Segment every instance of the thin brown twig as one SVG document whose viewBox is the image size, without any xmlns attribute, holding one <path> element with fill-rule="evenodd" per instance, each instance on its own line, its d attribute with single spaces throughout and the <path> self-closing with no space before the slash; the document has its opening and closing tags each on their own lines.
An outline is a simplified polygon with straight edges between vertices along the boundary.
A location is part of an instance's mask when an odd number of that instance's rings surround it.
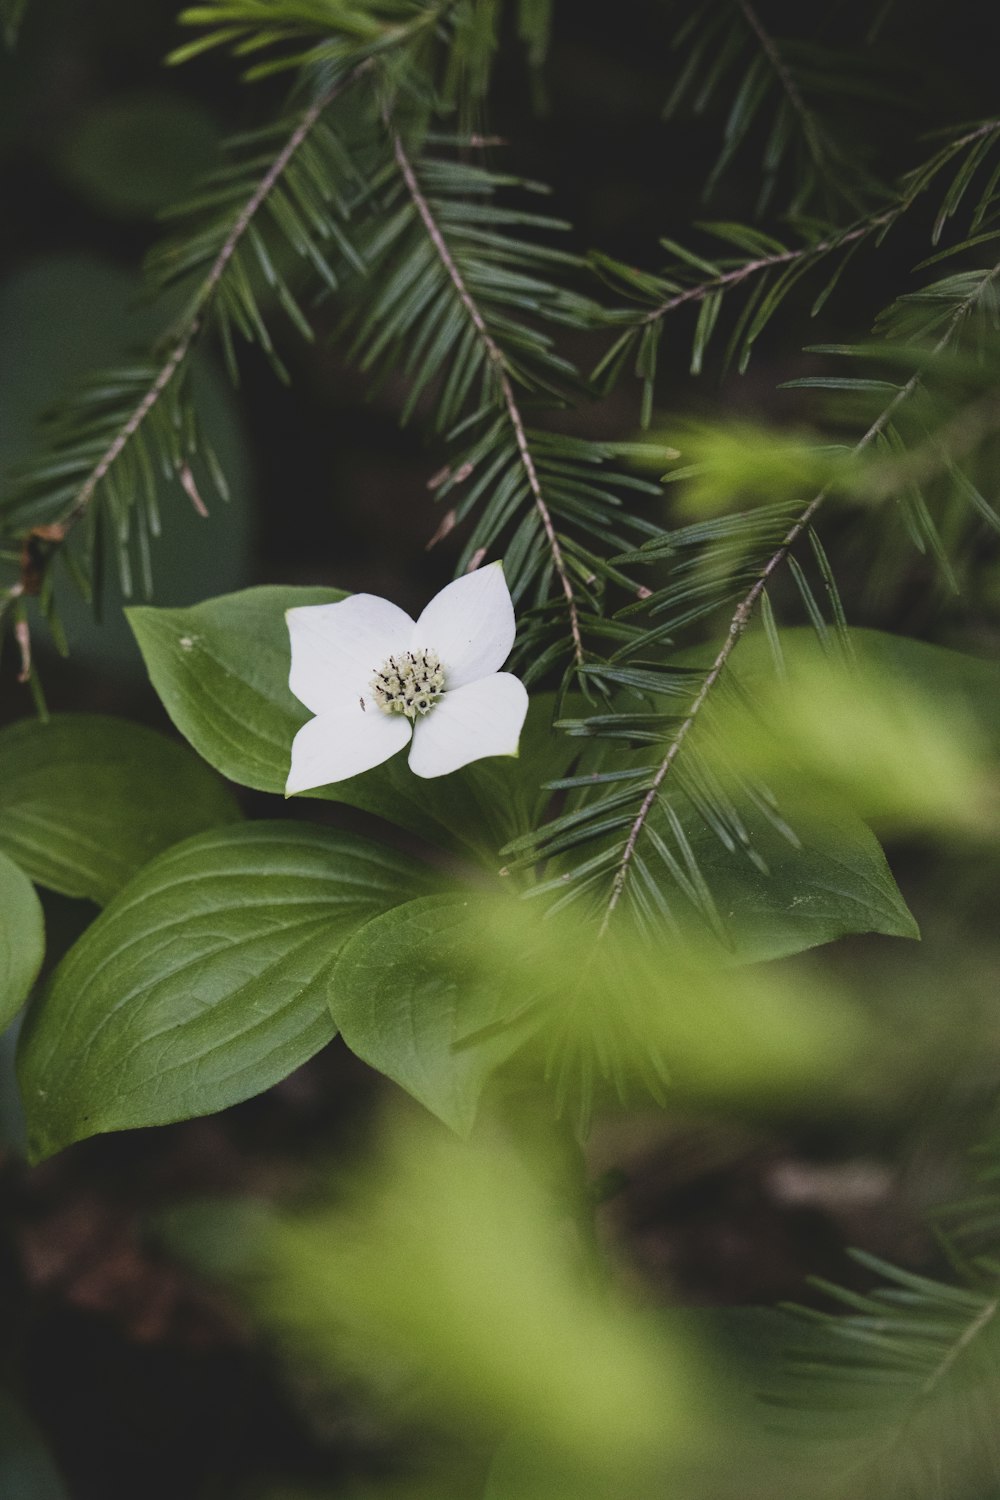
<svg viewBox="0 0 1000 1500">
<path fill-rule="evenodd" d="M 759 599 L 772 575 L 784 561 L 826 497 L 825 489 L 813 499 L 791 527 L 778 548 L 765 565 L 752 587 L 740 602 L 730 622 L 725 642 L 713 662 L 687 714 L 677 730 L 656 772 L 629 832 L 616 872 L 599 935 L 603 937 L 626 886 L 636 846 L 664 782 L 688 734 L 749 623 Z"/>
<path fill-rule="evenodd" d="M 650 325 L 682 306 L 692 303 L 699 303 L 714 292 L 728 290 L 760 272 L 812 257 L 818 259 L 828 253 L 851 245 L 880 229 L 889 227 L 913 206 L 927 182 L 923 182 L 902 195 L 898 202 L 843 231 L 812 244 L 755 258 L 696 285 L 686 288 L 646 312 L 639 321 L 640 326 Z M 991 118 L 952 142 L 947 157 L 948 161 L 965 147 L 1000 129 L 1000 121 Z"/>
<path fill-rule="evenodd" d="M 22 617 L 16 620 L 14 627 L 14 634 L 20 657 L 20 668 L 17 679 L 19 683 L 24 684 L 30 681 L 32 674 L 32 649 L 30 627 L 26 618 Z"/>
<path fill-rule="evenodd" d="M 765 28 L 748 0 L 734 0 L 759 43 L 793 108 L 802 122 L 802 127 L 815 159 L 822 155 L 821 145 L 816 135 L 813 117 L 793 76 L 784 61 L 774 40 Z"/>
<path fill-rule="evenodd" d="M 707 281 L 685 289 L 646 313 L 641 320 L 642 325 L 653 323 L 686 303 L 702 301 L 714 291 L 730 289 L 759 272 L 778 266 L 791 264 L 811 256 L 818 258 L 831 251 L 853 243 L 882 226 L 891 222 L 903 209 L 893 209 L 871 219 L 839 236 L 834 236 L 816 243 L 758 258 L 744 263 Z"/>
<path fill-rule="evenodd" d="M 62 522 L 65 532 L 84 516 L 100 484 L 171 383 L 189 353 L 200 326 L 200 318 L 195 316 L 186 326 L 154 380 L 140 402 L 115 436 L 77 494 Z"/>
<path fill-rule="evenodd" d="M 687 713 L 673 737 L 648 789 L 630 829 L 618 864 L 599 933 L 603 937 L 627 884 L 636 847 L 662 786 L 698 716 L 725 668 L 733 651 L 743 636 L 771 576 L 784 562 L 830 493 L 828 484 L 810 501 L 764 566 L 731 618 L 726 637 Z M 863 453 L 887 427 L 899 407 L 907 401 L 923 380 L 923 370 L 918 370 L 894 394 L 892 399 L 854 447 L 854 454 Z M 956 308 L 944 332 L 929 353 L 932 359 L 945 348 L 986 286 L 1000 275 L 999 261 L 973 293 Z"/>
<path fill-rule="evenodd" d="M 392 130 L 391 121 L 386 116 L 386 124 L 392 133 L 394 155 L 408 191 L 435 250 L 445 269 L 491 363 L 514 436 L 522 467 L 547 539 L 555 570 L 567 603 L 575 659 L 578 665 L 585 659 L 576 599 L 562 550 L 544 494 L 527 438 L 524 422 L 512 385 L 505 356 L 490 332 L 453 256 L 423 192 L 399 134 Z"/>
</svg>

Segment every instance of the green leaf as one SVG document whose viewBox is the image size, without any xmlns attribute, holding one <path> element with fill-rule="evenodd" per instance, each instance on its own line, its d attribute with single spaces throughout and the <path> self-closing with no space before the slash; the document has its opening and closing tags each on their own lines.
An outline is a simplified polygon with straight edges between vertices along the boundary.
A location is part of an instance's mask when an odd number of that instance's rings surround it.
<svg viewBox="0 0 1000 1500">
<path fill-rule="evenodd" d="M 755 784 L 723 785 L 706 762 L 690 761 L 675 772 L 674 789 L 654 802 L 635 856 L 630 888 L 645 926 L 681 935 L 722 963 L 748 963 L 788 956 L 860 931 L 912 938 L 920 936 L 875 835 L 843 797 L 824 788 L 822 797 L 811 797 L 798 780 L 790 784 L 773 776 L 767 779 L 775 798 Z M 570 784 L 582 799 L 549 826 L 558 832 L 541 853 L 551 853 L 539 893 L 567 891 L 570 877 L 582 884 L 594 872 L 609 884 L 652 773 L 648 753 L 614 749 L 597 751 L 592 785 L 581 775 Z M 713 738 L 728 767 L 747 730 L 742 717 Z M 762 632 L 759 664 L 775 676 L 768 643 Z M 527 844 L 509 850 L 516 860 L 536 858 L 537 848 Z M 758 679 L 739 676 L 752 690 Z"/>
<path fill-rule="evenodd" d="M 735 961 L 752 962 L 788 956 L 853 933 L 872 932 L 894 937 L 919 938 L 919 929 L 898 888 L 878 840 L 863 821 L 848 810 L 830 805 L 821 817 L 813 807 L 800 815 L 784 804 L 780 815 L 800 841 L 800 848 L 779 832 L 762 812 L 740 808 L 750 847 L 766 867 L 766 873 L 738 852 L 732 854 L 703 820 L 692 814 L 684 820 L 686 834 L 723 922 Z M 698 935 L 708 943 L 708 928 Z"/>
<path fill-rule="evenodd" d="M 209 763 L 236 783 L 281 795 L 287 776 L 292 738 L 310 715 L 288 690 L 290 648 L 284 613 L 291 607 L 334 602 L 346 596 L 339 590 L 267 586 L 212 599 L 190 609 L 172 610 L 138 607 L 127 612 L 155 688 L 177 728 Z M 534 698 L 518 758 L 495 758 L 430 782 L 412 776 L 403 753 L 365 774 L 308 794 L 370 811 L 435 842 L 489 856 L 505 841 L 533 826 L 546 799 L 540 786 L 563 772 L 577 750 L 551 731 L 551 697 Z"/>
<path fill-rule="evenodd" d="M 921 690 L 937 701 L 945 718 L 950 718 L 957 712 L 964 718 L 971 718 L 994 749 L 1000 753 L 1000 666 L 995 662 L 910 638 L 872 630 L 851 628 L 850 635 L 856 654 L 861 661 Z"/>
<path fill-rule="evenodd" d="M 476 920 L 476 901 L 472 896 L 443 895 L 420 898 L 387 912 L 365 925 L 345 944 L 334 967 L 330 989 L 330 1008 L 343 1039 L 357 1056 L 399 1084 L 453 1130 L 467 1136 L 472 1128 L 482 1092 L 491 1074 L 516 1050 L 522 1038 L 508 1001 L 506 1023 L 477 1039 L 471 1037 L 478 1024 L 489 1026 L 503 1010 L 471 952 L 470 936 Z"/>
<path fill-rule="evenodd" d="M 793 781 L 808 787 L 815 806 L 846 803 L 881 830 L 936 829 L 953 838 L 958 831 L 980 837 L 995 825 L 989 792 L 1000 742 L 1000 667 L 973 657 L 878 632 L 852 630 L 844 633 L 851 659 L 840 661 L 820 650 L 807 631 L 784 631 L 783 636 L 789 681 L 776 685 L 766 646 L 759 636 L 747 640 L 738 670 L 746 702 L 755 705 L 751 714 L 730 706 L 716 732 L 744 773 L 772 784 Z"/>
<path fill-rule="evenodd" d="M 149 729 L 120 719 L 94 715 L 64 715 L 47 721 L 27 720 L 0 731 L 0 846 L 35 881 L 62 894 L 107 903 L 145 863 L 174 843 L 206 829 L 238 820 L 241 813 L 231 791 L 184 747 Z"/>
<path fill-rule="evenodd" d="M 345 833 L 284 822 L 237 825 L 188 840 L 155 859 L 113 902 L 63 960 L 23 1030 L 19 1071 L 28 1122 L 29 1147 L 35 1160 L 96 1133 L 165 1123 L 218 1110 L 266 1089 L 309 1058 L 335 1034 L 325 999 L 328 979 L 337 951 L 358 926 L 383 910 L 434 888 L 432 876 L 410 859 Z"/>
<path fill-rule="evenodd" d="M 0 853 L 0 1033 L 16 1014 L 27 997 L 42 963 L 45 945 L 44 921 L 41 906 L 30 882 L 20 869 L 5 856 Z"/>
<path fill-rule="evenodd" d="M 665 1457 L 675 1449 L 689 1464 L 689 1435 L 704 1406 L 702 1375 L 683 1340 L 653 1326 L 647 1312 L 610 1293 L 573 1221 L 579 1187 L 566 1170 L 569 1153 L 523 1118 L 514 1142 L 495 1129 L 464 1143 L 408 1111 L 399 1114 L 354 1179 L 338 1173 L 336 1203 L 313 1203 L 294 1217 L 245 1201 L 189 1205 L 171 1214 L 163 1227 L 171 1250 L 226 1286 L 294 1367 L 308 1366 L 325 1388 L 368 1391 L 379 1410 L 405 1390 L 406 1431 L 433 1434 L 426 1483 L 366 1487 L 354 1497 L 443 1500 L 482 1495 L 481 1481 L 469 1483 L 471 1451 L 477 1471 L 501 1434 L 516 1429 L 585 1471 L 617 1476 L 616 1499 L 674 1492 L 646 1486 L 650 1473 L 661 1478 Z M 453 1488 L 432 1457 L 455 1452 L 460 1440 L 460 1482 Z"/>
<path fill-rule="evenodd" d="M 701 955 L 693 945 L 680 946 L 662 927 L 651 943 L 627 928 L 600 938 L 593 919 L 550 914 L 499 893 L 478 891 L 417 899 L 373 919 L 346 943 L 333 970 L 329 1005 L 344 1040 L 362 1059 L 392 1079 L 459 1135 L 469 1136 L 492 1086 L 528 1086 L 551 1097 L 554 1114 L 570 1116 L 582 1131 L 597 1102 L 664 1101 L 671 1092 L 695 1099 L 775 1102 L 780 1095 L 833 1086 L 828 1076 L 834 1057 L 844 1063 L 861 1055 L 859 1020 L 827 984 L 823 988 L 805 967 L 784 973 L 735 967 L 709 935 Z"/>
<path fill-rule="evenodd" d="M 153 685 L 175 725 L 204 759 L 232 781 L 260 790 L 283 794 L 292 739 L 309 714 L 288 690 L 290 648 L 284 612 L 293 607 L 331 603 L 345 597 L 343 590 L 263 586 L 228 595 L 184 609 L 130 608 L 125 612 L 141 649 Z"/>
</svg>

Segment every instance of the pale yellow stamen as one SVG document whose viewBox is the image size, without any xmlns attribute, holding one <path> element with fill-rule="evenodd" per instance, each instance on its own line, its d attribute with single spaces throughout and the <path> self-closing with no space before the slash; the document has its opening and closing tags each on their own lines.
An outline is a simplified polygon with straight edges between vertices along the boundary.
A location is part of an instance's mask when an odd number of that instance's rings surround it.
<svg viewBox="0 0 1000 1500">
<path fill-rule="evenodd" d="M 374 702 L 386 713 L 400 713 L 414 721 L 418 715 L 425 715 L 443 695 L 445 684 L 444 672 L 438 655 L 432 650 L 423 649 L 390 656 L 375 673 L 370 685 Z"/>
</svg>

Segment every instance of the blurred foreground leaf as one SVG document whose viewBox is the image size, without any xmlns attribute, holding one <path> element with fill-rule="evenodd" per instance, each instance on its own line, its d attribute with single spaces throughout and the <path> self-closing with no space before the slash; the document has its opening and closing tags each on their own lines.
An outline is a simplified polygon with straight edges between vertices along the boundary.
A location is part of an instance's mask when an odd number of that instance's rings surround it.
<svg viewBox="0 0 1000 1500">
<path fill-rule="evenodd" d="M 887 828 L 918 828 L 992 838 L 1000 831 L 996 757 L 989 742 L 995 733 L 1000 670 L 988 664 L 911 642 L 893 649 L 884 637 L 862 633 L 859 650 L 849 658 L 826 653 L 815 640 L 804 633 L 795 635 L 783 648 L 783 676 L 764 669 L 741 679 L 744 691 L 714 709 L 711 734 L 700 741 L 704 752 L 721 775 L 762 780 L 821 809 L 826 802 L 853 807 L 859 815 Z M 758 667 L 765 666 L 758 647 Z"/>
<path fill-rule="evenodd" d="M 62 167 L 78 191 L 100 210 L 124 218 L 147 218 L 181 199 L 219 162 L 220 135 L 211 118 L 199 105 L 184 97 L 164 92 L 147 92 L 101 99 L 78 119 L 62 153 Z"/>
<path fill-rule="evenodd" d="M 281 1339 L 291 1359 L 313 1366 L 333 1385 L 346 1378 L 367 1386 L 376 1400 L 394 1368 L 391 1424 L 414 1424 L 414 1463 L 420 1465 L 419 1432 L 443 1427 L 470 1444 L 488 1442 L 512 1428 L 579 1467 L 619 1474 L 625 1496 L 633 1480 L 686 1446 L 694 1432 L 695 1399 L 686 1342 L 662 1336 L 608 1288 L 594 1284 L 566 1219 L 540 1185 L 541 1179 L 499 1136 L 466 1145 L 408 1117 L 392 1135 L 382 1159 L 331 1207 L 296 1217 L 251 1215 L 223 1207 L 184 1211 L 172 1220 L 171 1242 L 207 1270 L 238 1286 L 255 1316 Z"/>
<path fill-rule="evenodd" d="M 453 1129 L 468 1133 L 490 1079 L 506 1064 L 513 1076 L 544 1083 L 556 1109 L 584 1127 L 596 1105 L 654 1099 L 775 1104 L 785 1098 L 839 1093 L 844 1076 L 859 1079 L 862 1052 L 872 1039 L 858 1011 L 811 970 L 721 967 L 713 951 L 702 959 L 666 935 L 656 942 L 614 927 L 602 939 L 595 924 L 567 914 L 551 919 L 513 899 L 473 893 L 413 901 L 369 923 L 346 944 L 333 971 L 330 1006 L 349 1046 L 403 1087 Z"/>
<path fill-rule="evenodd" d="M 730 514 L 741 507 L 796 502 L 803 505 L 834 482 L 846 482 L 852 471 L 853 456 L 842 448 L 822 444 L 815 434 L 779 431 L 741 422 L 711 426 L 690 425 L 679 433 L 671 432 L 683 452 L 685 465 L 667 478 L 684 480 L 675 510 L 680 517 L 692 519 Z"/>
</svg>

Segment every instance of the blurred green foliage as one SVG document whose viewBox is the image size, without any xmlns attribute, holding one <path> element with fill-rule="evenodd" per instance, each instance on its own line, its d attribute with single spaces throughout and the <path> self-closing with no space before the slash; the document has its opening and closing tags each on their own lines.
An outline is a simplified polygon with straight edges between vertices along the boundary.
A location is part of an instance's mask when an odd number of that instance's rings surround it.
<svg viewBox="0 0 1000 1500">
<path fill-rule="evenodd" d="M 200 105 L 176 95 L 152 92 L 123 95 L 97 102 L 76 125 L 63 149 L 62 167 L 75 189 L 99 210 L 124 219 L 147 219 L 192 193 L 198 181 L 219 164 L 219 134 L 213 120 Z"/>
</svg>

